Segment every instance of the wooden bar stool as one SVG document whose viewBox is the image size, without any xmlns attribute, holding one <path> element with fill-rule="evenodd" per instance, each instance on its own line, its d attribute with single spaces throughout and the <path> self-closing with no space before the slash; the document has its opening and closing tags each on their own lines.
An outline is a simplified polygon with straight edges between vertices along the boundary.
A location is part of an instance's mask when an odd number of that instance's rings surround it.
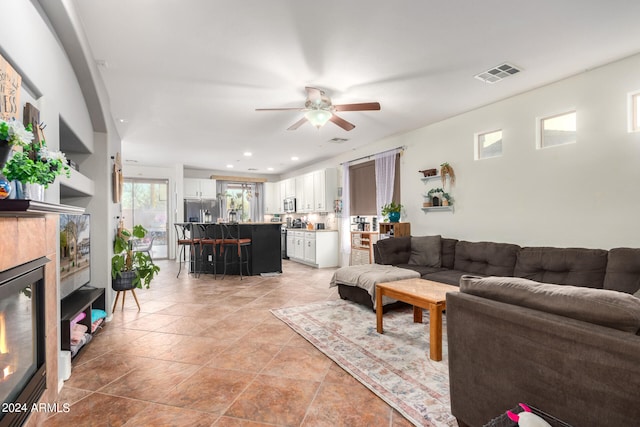
<svg viewBox="0 0 640 427">
<path fill-rule="evenodd" d="M 220 224 L 222 232 L 222 242 L 221 253 L 224 263 L 223 279 L 226 274 L 228 264 L 237 264 L 239 268 L 240 276 L 242 281 L 242 270 L 243 264 L 246 265 L 247 271 L 247 275 L 251 275 L 249 268 L 249 256 L 248 249 L 252 242 L 251 238 L 240 238 L 240 227 L 239 223 L 234 223 L 232 224 Z M 233 250 L 237 251 L 237 261 L 234 263 L 234 260 L 228 261 L 228 254 Z M 243 248 L 244 250 L 244 260 L 243 257 Z"/>
<path fill-rule="evenodd" d="M 180 249 L 178 257 L 179 259 L 179 270 L 177 276 L 178 278 L 184 261 L 186 264 L 186 247 L 189 247 L 189 257 L 190 271 L 195 273 L 195 262 L 197 254 L 195 250 L 200 243 L 200 239 L 193 236 L 193 228 L 191 223 L 174 223 L 177 238 L 176 241 Z"/>
<path fill-rule="evenodd" d="M 201 232 L 200 245 L 200 253 L 201 265 L 211 265 L 215 281 L 217 274 L 217 264 L 218 258 L 217 254 L 218 252 L 217 248 L 222 245 L 222 232 L 217 230 L 221 228 L 216 224 L 199 224 Z M 206 250 L 207 246 L 211 248 L 211 261 L 207 260 L 207 255 L 209 255 Z"/>
</svg>

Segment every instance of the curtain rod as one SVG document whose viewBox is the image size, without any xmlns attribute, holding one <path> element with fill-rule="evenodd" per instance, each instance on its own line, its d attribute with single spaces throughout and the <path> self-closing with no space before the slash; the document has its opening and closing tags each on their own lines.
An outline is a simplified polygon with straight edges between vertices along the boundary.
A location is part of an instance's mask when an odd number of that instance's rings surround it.
<svg viewBox="0 0 640 427">
<path fill-rule="evenodd" d="M 346 163 L 350 163 L 355 162 L 360 160 L 369 159 L 373 157 L 378 154 L 381 154 L 393 151 L 398 151 L 398 150 L 402 153 L 406 148 L 407 147 L 403 145 L 403 146 L 398 147 L 369 155 L 354 159 L 350 160 L 349 161 L 340 163 L 340 165 L 342 165 Z"/>
</svg>

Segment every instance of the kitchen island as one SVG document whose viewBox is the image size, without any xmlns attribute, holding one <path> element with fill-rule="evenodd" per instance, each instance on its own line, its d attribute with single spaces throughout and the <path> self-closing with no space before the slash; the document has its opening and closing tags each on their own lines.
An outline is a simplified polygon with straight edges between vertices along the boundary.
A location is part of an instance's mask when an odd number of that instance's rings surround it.
<svg viewBox="0 0 640 427">
<path fill-rule="evenodd" d="M 250 238 L 252 242 L 248 249 L 250 275 L 259 275 L 265 273 L 282 273 L 281 246 L 281 222 L 265 222 L 263 223 L 240 223 L 240 238 Z M 207 237 L 217 239 L 221 239 L 221 225 L 214 223 L 206 223 L 191 222 L 180 224 L 190 227 L 192 237 L 197 238 Z M 213 267 L 210 263 L 213 259 L 211 245 L 205 245 L 201 259 L 199 247 L 196 251 L 193 264 L 196 273 L 213 274 Z M 221 275 L 224 269 L 223 261 L 220 257 L 219 247 L 217 250 L 218 256 L 216 260 L 216 272 Z M 229 265 L 226 274 L 239 275 L 239 269 L 237 265 Z M 237 254 L 235 250 L 227 256 L 229 261 L 237 259 Z M 247 274 L 245 269 L 243 275 Z"/>
</svg>

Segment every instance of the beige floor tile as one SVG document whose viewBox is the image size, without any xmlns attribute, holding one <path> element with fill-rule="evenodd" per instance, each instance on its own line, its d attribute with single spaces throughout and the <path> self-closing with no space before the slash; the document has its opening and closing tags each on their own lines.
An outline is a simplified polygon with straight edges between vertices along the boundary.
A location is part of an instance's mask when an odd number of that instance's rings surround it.
<svg viewBox="0 0 640 427">
<path fill-rule="evenodd" d="M 58 402 L 70 405 L 70 412 L 53 415 L 44 422 L 43 426 L 130 426 L 153 425 L 230 427 L 376 425 L 403 427 L 410 425 L 405 419 L 272 314 L 270 309 L 338 299 L 337 289 L 327 286 L 335 269 L 315 269 L 289 261 L 283 261 L 283 275 L 273 277 L 226 277 L 215 281 L 212 275 L 190 276 L 183 270 L 176 279 L 178 265 L 171 261 L 158 261 L 162 271 L 150 288 L 136 291 L 142 308 L 140 312 L 129 294 L 123 310 L 118 306 L 111 319 L 74 360 L 71 378 L 65 382 Z"/>
</svg>

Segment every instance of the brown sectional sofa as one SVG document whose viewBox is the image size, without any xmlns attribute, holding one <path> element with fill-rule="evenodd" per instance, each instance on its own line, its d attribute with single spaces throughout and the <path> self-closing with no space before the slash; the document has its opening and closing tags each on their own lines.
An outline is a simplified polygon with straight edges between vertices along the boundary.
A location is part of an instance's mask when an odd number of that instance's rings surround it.
<svg viewBox="0 0 640 427">
<path fill-rule="evenodd" d="M 408 237 L 380 240 L 374 247 L 375 262 L 416 270 L 425 279 L 461 286 L 461 292 L 447 294 L 447 318 L 448 356 L 452 413 L 461 426 L 481 426 L 522 401 L 551 414 L 574 426 L 636 425 L 640 419 L 640 338 L 640 261 L 640 249 L 628 248 L 602 249 L 532 247 L 490 242 L 470 242 L 434 236 Z M 340 296 L 371 306 L 370 297 L 359 288 L 339 285 Z M 425 238 L 432 249 L 436 243 L 440 246 L 440 260 L 425 259 L 416 254 L 415 246 L 424 245 Z"/>
</svg>

